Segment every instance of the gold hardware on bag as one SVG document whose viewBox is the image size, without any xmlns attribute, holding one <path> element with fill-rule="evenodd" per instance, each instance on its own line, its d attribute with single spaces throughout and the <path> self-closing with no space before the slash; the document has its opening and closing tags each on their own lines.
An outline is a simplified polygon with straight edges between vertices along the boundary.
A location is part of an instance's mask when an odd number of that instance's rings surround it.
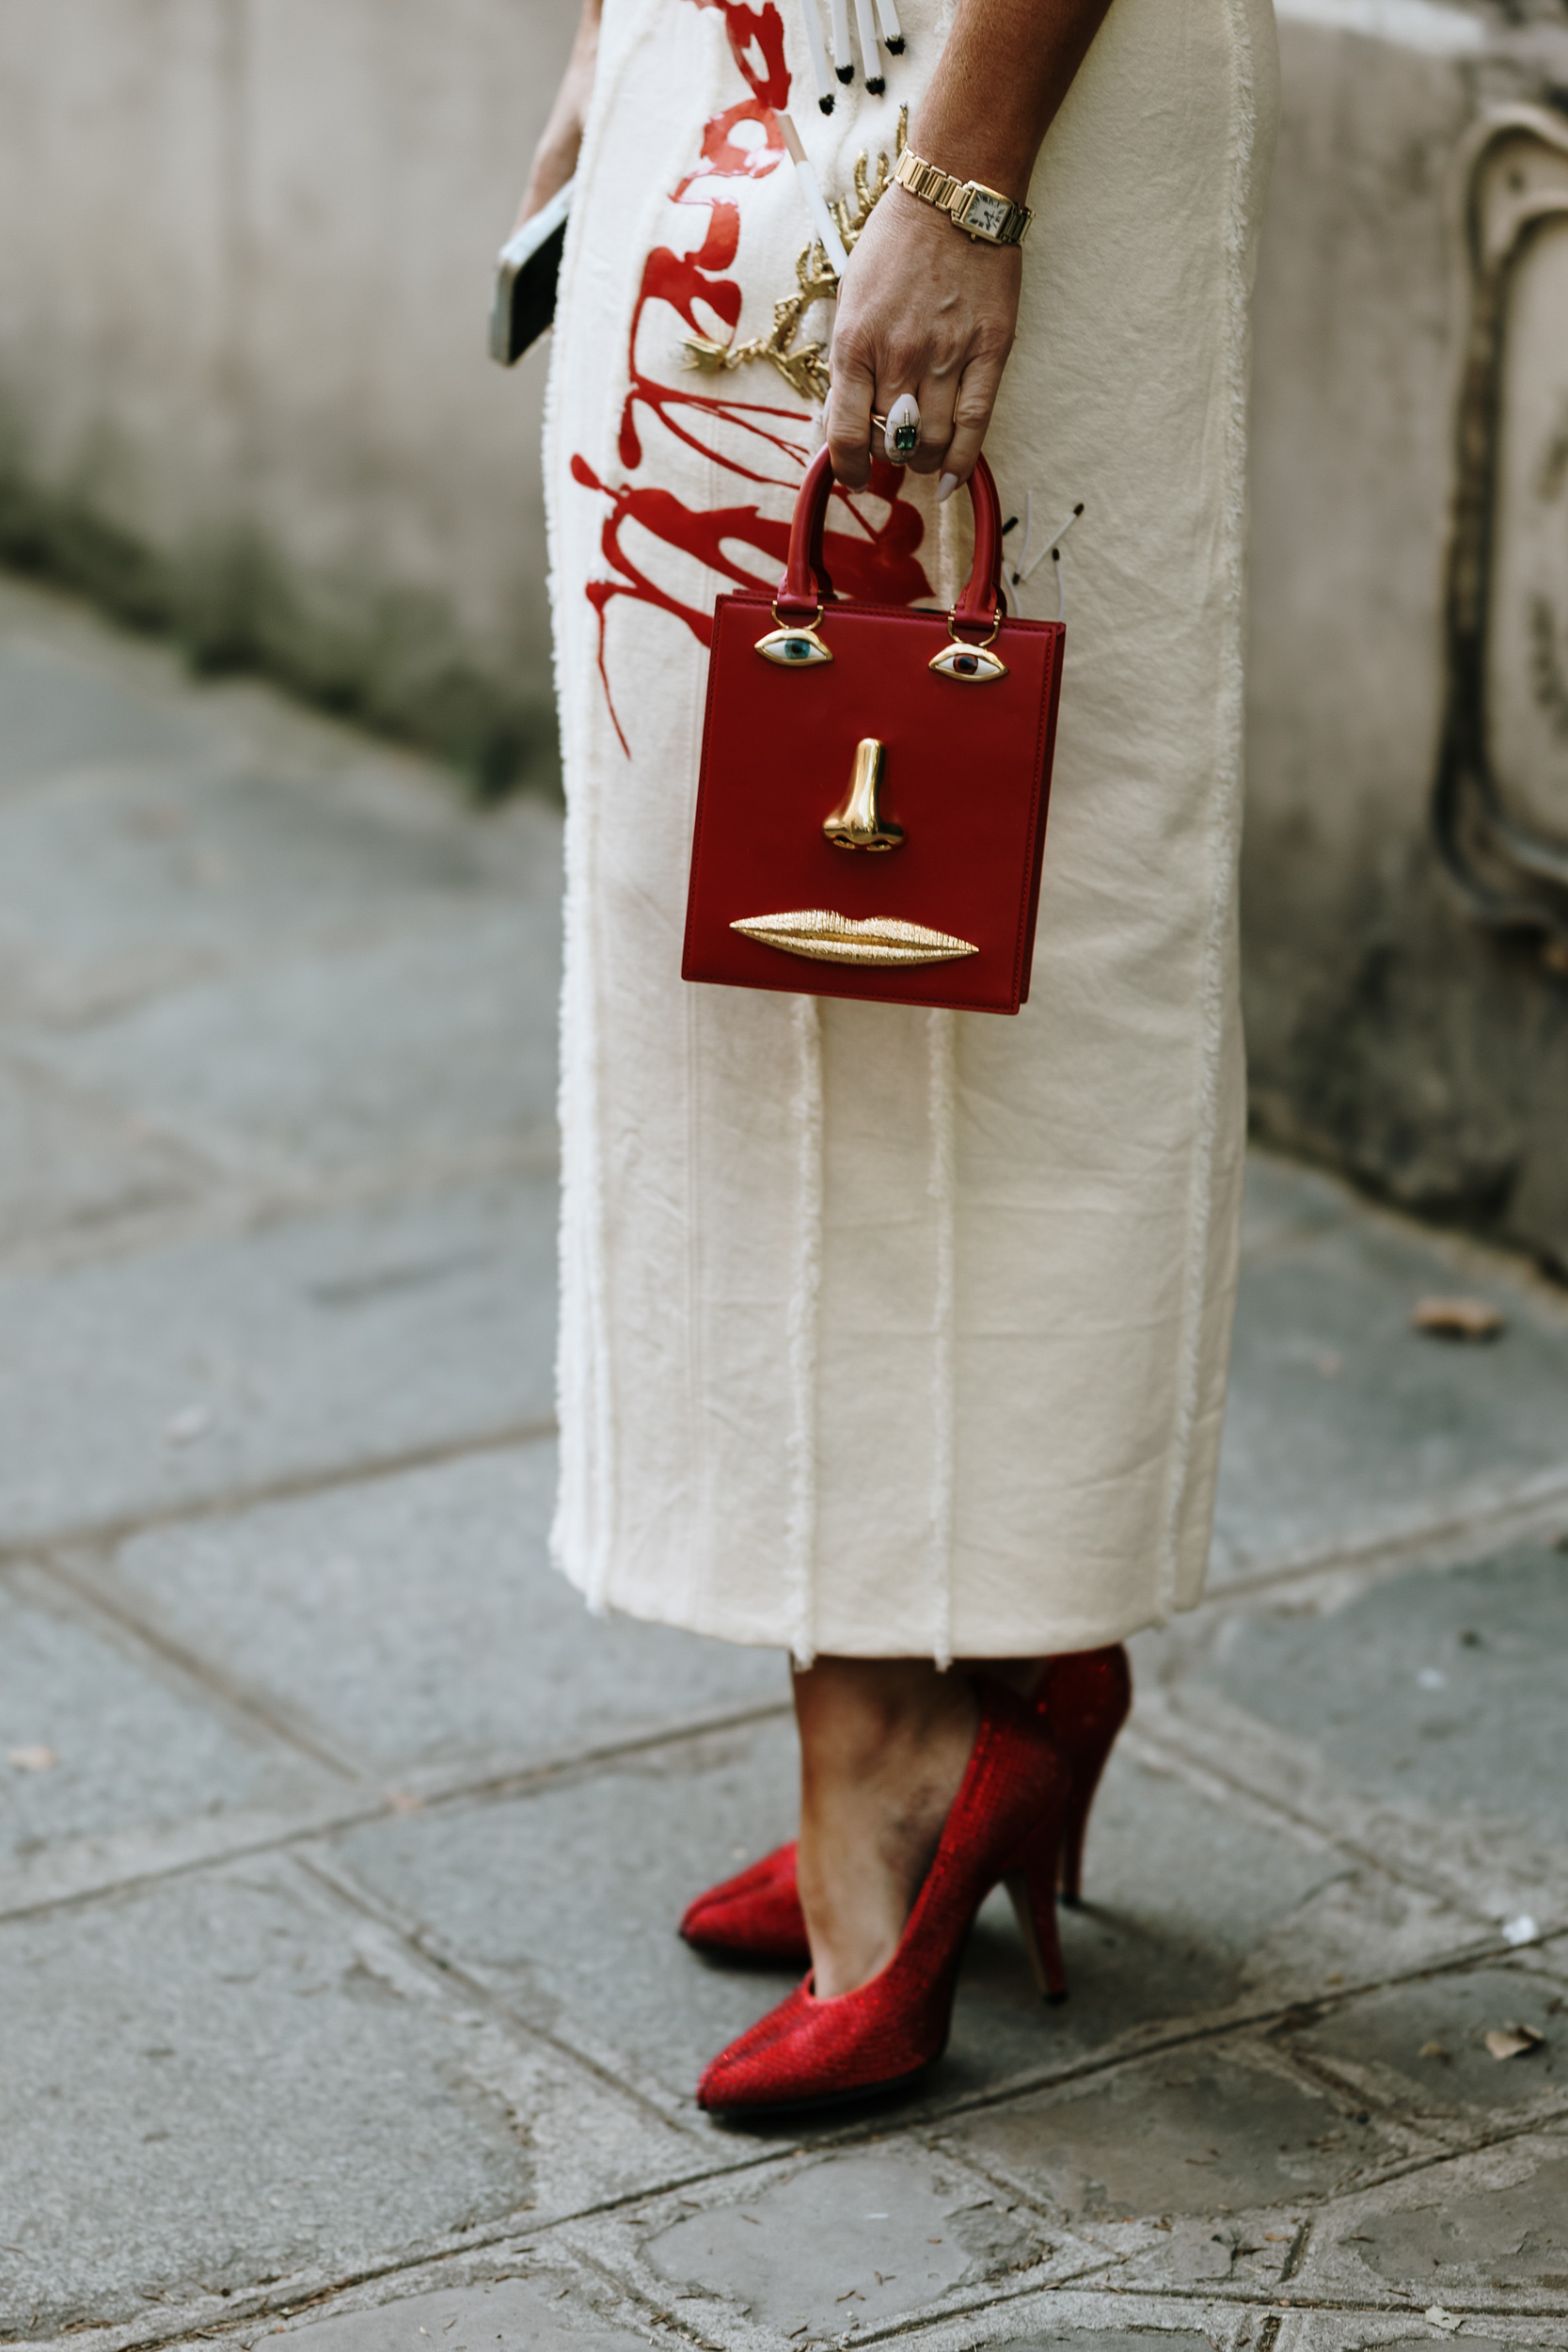
<svg viewBox="0 0 1568 2352">
<path fill-rule="evenodd" d="M 775 604 L 772 616 L 779 627 L 755 643 L 755 650 L 776 665 L 801 669 L 832 663 L 834 656 L 818 633 L 823 609 L 820 603 L 812 620 L 804 625 L 789 626 L 782 623 Z"/>
<path fill-rule="evenodd" d="M 1006 665 L 982 646 L 968 646 L 959 639 L 930 660 L 927 667 L 934 672 L 968 683 L 990 682 L 1008 675 Z"/>
<path fill-rule="evenodd" d="M 933 672 L 970 683 L 989 682 L 1008 675 L 1007 666 L 999 657 L 988 650 L 1000 630 L 1000 613 L 988 637 L 975 644 L 958 636 L 950 616 L 948 627 L 951 644 L 928 662 L 927 667 Z"/>
<path fill-rule="evenodd" d="M 911 966 L 953 961 L 976 955 L 978 947 L 958 937 L 889 915 L 854 920 L 821 909 L 751 917 L 731 922 L 730 928 L 761 944 L 807 960 L 864 966 Z"/>
<path fill-rule="evenodd" d="M 888 851 L 901 847 L 905 837 L 902 827 L 879 819 L 878 797 L 885 754 L 883 745 L 875 739 L 863 739 L 857 746 L 848 794 L 844 803 L 824 822 L 823 833 L 833 845 L 847 850 Z"/>
</svg>

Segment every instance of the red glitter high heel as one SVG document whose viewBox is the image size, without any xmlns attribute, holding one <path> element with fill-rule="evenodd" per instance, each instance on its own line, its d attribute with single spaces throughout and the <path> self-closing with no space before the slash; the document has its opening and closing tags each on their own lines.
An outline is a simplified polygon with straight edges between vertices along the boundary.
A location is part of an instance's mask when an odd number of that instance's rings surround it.
<svg viewBox="0 0 1568 2352">
<path fill-rule="evenodd" d="M 1091 1652 L 1064 1654 L 1049 1660 L 1033 1703 L 1045 1713 L 1059 1754 L 1072 1775 L 1062 1848 L 1061 1899 L 1074 1907 L 1081 1901 L 1083 1851 L 1089 1813 L 1106 1760 L 1131 1708 L 1132 1680 L 1126 1647 L 1117 1645 Z M 760 1964 L 809 1964 L 809 1947 L 796 1886 L 796 1846 L 791 1841 L 694 1899 L 682 1919 L 679 1932 L 694 1947 L 722 1958 Z"/>
<path fill-rule="evenodd" d="M 1131 1709 L 1132 1688 L 1130 1662 L 1125 1646 L 1119 1644 L 1090 1652 L 1067 1654 L 1049 1660 L 1034 1702 L 1046 1717 L 1058 1750 L 1072 1774 L 1062 1848 L 1060 1887 L 1061 1899 L 1074 1908 L 1081 1902 L 1083 1851 L 1089 1814 L 1107 1758 Z"/>
<path fill-rule="evenodd" d="M 791 1995 L 710 2063 L 696 2092 L 702 2107 L 733 2115 L 785 2112 L 859 2100 L 906 2088 L 941 2056 L 946 2044 L 960 1955 L 975 1914 L 995 1883 L 1006 1881 L 1026 1926 L 1026 1939 L 1046 1996 L 1060 1999 L 1066 1987 L 1056 1931 L 1055 1888 L 1071 1782 L 1042 1714 L 999 1684 L 981 1685 L 979 1724 L 965 1775 L 895 1954 L 879 1975 L 850 1993 L 818 2001 L 809 1977 Z"/>
<path fill-rule="evenodd" d="M 809 1947 L 797 1888 L 797 1848 L 793 1840 L 696 1899 L 685 1913 L 678 1929 L 682 1937 L 696 1948 L 725 1958 L 760 1964 L 809 1964 Z"/>
</svg>

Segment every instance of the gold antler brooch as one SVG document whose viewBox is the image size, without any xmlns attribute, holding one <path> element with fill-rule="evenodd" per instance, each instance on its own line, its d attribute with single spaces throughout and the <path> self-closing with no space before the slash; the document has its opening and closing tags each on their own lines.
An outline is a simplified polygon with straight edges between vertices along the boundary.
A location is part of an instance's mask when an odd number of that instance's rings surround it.
<svg viewBox="0 0 1568 2352">
<path fill-rule="evenodd" d="M 824 401 L 830 389 L 826 343 L 813 340 L 796 343 L 803 320 L 815 304 L 834 298 L 838 282 L 821 243 L 814 241 L 797 257 L 797 290 L 775 303 L 771 334 L 727 345 L 695 335 L 683 339 L 687 363 L 705 373 L 729 373 L 759 359 L 771 363 L 802 399 Z M 886 192 L 907 143 L 908 106 L 900 108 L 893 160 L 879 152 L 874 175 L 864 151 L 857 157 L 853 170 L 854 208 L 846 198 L 834 200 L 832 206 L 847 251 L 852 248 L 880 197 Z"/>
</svg>

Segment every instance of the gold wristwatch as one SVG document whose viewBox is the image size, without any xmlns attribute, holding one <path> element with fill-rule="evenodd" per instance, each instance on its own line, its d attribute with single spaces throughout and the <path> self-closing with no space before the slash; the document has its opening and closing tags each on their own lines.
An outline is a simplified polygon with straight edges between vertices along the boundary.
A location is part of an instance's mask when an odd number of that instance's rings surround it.
<svg viewBox="0 0 1568 2352">
<path fill-rule="evenodd" d="M 1034 215 L 1030 208 L 976 181 L 962 182 L 905 149 L 894 178 L 909 194 L 946 211 L 957 227 L 973 239 L 999 246 L 1021 246 Z"/>
</svg>

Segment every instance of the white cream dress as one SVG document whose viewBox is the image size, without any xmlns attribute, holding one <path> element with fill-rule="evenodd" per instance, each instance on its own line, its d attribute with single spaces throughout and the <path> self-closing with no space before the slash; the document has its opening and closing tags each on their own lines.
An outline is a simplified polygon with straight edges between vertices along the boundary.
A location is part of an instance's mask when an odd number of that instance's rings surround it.
<svg viewBox="0 0 1568 2352">
<path fill-rule="evenodd" d="M 1276 103 L 1271 0 L 1116 0 L 1043 149 L 1033 183 L 1018 338 L 988 440 L 1018 569 L 1079 501 L 1085 511 L 1063 547 L 1068 645 L 1031 999 L 1016 1019 L 683 984 L 682 930 L 714 596 L 779 577 L 796 485 L 822 432 L 810 348 L 832 334 L 825 304 L 783 318 L 813 226 L 776 118 L 789 109 L 828 198 L 861 203 L 941 52 L 940 0 L 896 0 L 906 46 L 873 96 L 862 72 L 820 113 L 800 0 L 610 0 L 562 268 L 547 407 L 546 469 L 567 817 L 557 1563 L 594 1606 L 796 1655 L 1027 1656 L 1107 1644 L 1196 1601 L 1210 1541 L 1235 1276 L 1244 1107 L 1237 969 L 1247 302 Z M 949 599 L 967 561 L 967 502 L 887 469 L 829 519 L 858 550 L 838 589 L 887 600 Z M 1047 559 L 1012 596 L 1025 615 L 1054 616 L 1057 566 Z"/>
</svg>

